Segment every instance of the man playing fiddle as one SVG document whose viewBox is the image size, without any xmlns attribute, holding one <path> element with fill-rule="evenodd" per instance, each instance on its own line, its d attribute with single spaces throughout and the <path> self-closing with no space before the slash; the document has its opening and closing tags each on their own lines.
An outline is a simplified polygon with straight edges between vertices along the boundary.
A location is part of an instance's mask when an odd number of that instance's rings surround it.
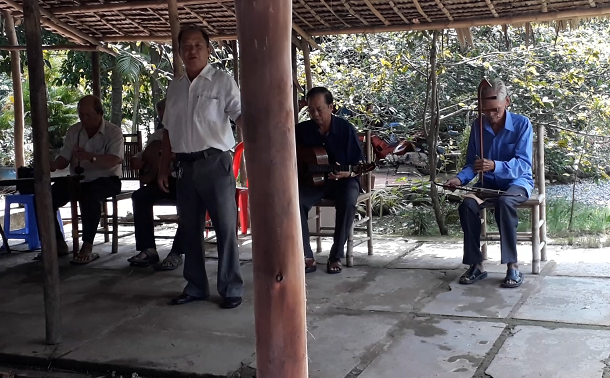
<svg viewBox="0 0 610 378">
<path fill-rule="evenodd" d="M 444 184 L 452 188 L 467 184 L 479 173 L 483 178 L 476 185 L 485 188 L 503 191 L 502 195 L 479 204 L 474 198 L 465 198 L 459 208 L 460 220 L 464 236 L 464 247 L 463 264 L 469 265 L 468 270 L 459 279 L 460 284 L 472 284 L 488 276 L 482 265 L 483 258 L 480 247 L 480 236 L 481 230 L 480 211 L 482 207 L 493 207 L 501 238 L 501 264 L 507 264 L 507 274 L 501 286 L 509 288 L 519 287 L 523 281 L 523 274 L 519 271 L 516 245 L 518 220 L 516 207 L 528 199 L 533 189 L 532 160 L 533 128 L 529 119 L 521 115 L 512 113 L 506 110 L 510 103 L 505 85 L 501 80 L 497 79 L 481 90 L 479 101 L 483 115 L 483 151 L 481 152 L 481 130 L 478 119 L 472 125 L 466 156 L 466 164 L 456 177 L 450 179 Z"/>
</svg>

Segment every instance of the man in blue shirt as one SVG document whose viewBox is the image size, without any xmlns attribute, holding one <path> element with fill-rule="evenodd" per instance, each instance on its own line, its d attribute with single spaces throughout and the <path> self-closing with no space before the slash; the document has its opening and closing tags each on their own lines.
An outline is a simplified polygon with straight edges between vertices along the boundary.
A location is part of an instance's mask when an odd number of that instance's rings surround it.
<svg viewBox="0 0 610 378">
<path fill-rule="evenodd" d="M 484 115 L 483 132 L 483 151 L 480 151 L 480 130 L 478 119 L 472 124 L 466 159 L 466 164 L 459 174 L 446 182 L 447 186 L 454 187 L 468 184 L 478 173 L 483 173 L 483 187 L 504 191 L 506 194 L 493 199 L 488 199 L 480 205 L 474 198 L 465 198 L 459 208 L 460 220 L 464 235 L 464 250 L 463 263 L 471 266 L 459 279 L 460 284 L 472 284 L 488 276 L 482 265 L 483 258 L 480 248 L 480 234 L 481 226 L 479 213 L 482 206 L 494 206 L 496 219 L 501 237 L 501 264 L 507 264 L 507 274 L 501 286 L 511 288 L 520 286 L 523 281 L 523 273 L 519 272 L 516 245 L 518 220 L 516 206 L 528 199 L 533 189 L 532 158 L 533 128 L 529 119 L 505 110 L 510 103 L 505 85 L 501 80 L 495 79 L 490 86 L 482 90 L 482 111 Z"/>
<path fill-rule="evenodd" d="M 342 171 L 329 173 L 328 177 L 323 186 L 308 186 L 300 181 L 299 186 L 299 196 L 302 232 L 305 257 L 305 273 L 316 271 L 316 264 L 309 241 L 308 214 L 314 204 L 324 198 L 334 200 L 336 209 L 336 215 L 334 239 L 327 264 L 327 273 L 332 274 L 340 273 L 342 269 L 341 260 L 344 256 L 344 249 L 356 212 L 356 203 L 361 189 L 359 178 L 353 172 Z M 314 87 L 307 93 L 306 98 L 311 119 L 296 125 L 296 148 L 324 147 L 328 154 L 329 164 L 355 165 L 363 161 L 363 155 L 355 128 L 347 121 L 332 114 L 333 106 L 333 96 L 328 89 L 321 87 Z"/>
</svg>

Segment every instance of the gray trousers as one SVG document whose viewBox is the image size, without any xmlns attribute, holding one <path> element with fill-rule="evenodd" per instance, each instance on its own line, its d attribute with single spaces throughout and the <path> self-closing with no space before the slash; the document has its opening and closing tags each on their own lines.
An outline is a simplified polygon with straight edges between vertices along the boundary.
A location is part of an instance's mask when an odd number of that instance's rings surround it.
<svg viewBox="0 0 610 378">
<path fill-rule="evenodd" d="M 217 239 L 218 257 L 217 291 L 223 297 L 241 297 L 243 293 L 243 282 L 240 270 L 239 255 L 236 232 L 237 210 L 235 199 L 235 193 L 236 185 L 232 170 L 232 158 L 230 152 L 224 152 L 219 154 L 200 159 L 193 162 L 179 162 L 183 173 L 177 181 L 177 208 L 180 219 L 180 226 L 184 248 L 185 258 L 183 274 L 188 283 L 184 289 L 184 293 L 195 297 L 202 298 L 209 296 L 209 287 L 205 267 L 205 258 L 203 240 L 202 236 L 205 229 L 205 215 L 207 210 L 212 221 Z"/>
<path fill-rule="evenodd" d="M 470 265 L 482 264 L 483 258 L 480 248 L 480 239 L 481 227 L 480 214 L 481 206 L 492 207 L 495 209 L 495 217 L 499 230 L 501 238 L 501 264 L 518 263 L 517 250 L 517 233 L 518 219 L 516 206 L 527 200 L 528 196 L 526 189 L 513 185 L 508 188 L 507 193 L 514 194 L 521 194 L 521 196 L 502 196 L 492 199 L 488 199 L 480 206 L 474 199 L 466 198 L 459 207 L 460 220 L 464 236 L 464 247 L 463 264 Z"/>
</svg>

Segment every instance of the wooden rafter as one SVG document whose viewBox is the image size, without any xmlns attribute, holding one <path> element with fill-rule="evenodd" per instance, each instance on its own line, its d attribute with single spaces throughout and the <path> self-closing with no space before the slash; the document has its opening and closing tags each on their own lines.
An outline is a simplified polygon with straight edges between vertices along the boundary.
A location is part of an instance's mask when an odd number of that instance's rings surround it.
<svg viewBox="0 0 610 378">
<path fill-rule="evenodd" d="M 389 1 L 390 6 L 391 6 L 396 14 L 407 24 L 411 23 L 410 22 L 403 14 L 397 6 L 393 1 Z"/>
<path fill-rule="evenodd" d="M 589 0 L 590 7 L 595 8 L 597 6 L 594 0 Z"/>
<path fill-rule="evenodd" d="M 320 51 L 324 51 L 323 48 L 318 45 L 313 38 L 309 35 L 295 23 L 293 21 L 292 25 L 293 29 L 305 40 L 313 47 L 314 47 L 320 50 Z"/>
<path fill-rule="evenodd" d="M 323 20 L 304 0 L 299 0 L 299 1 L 303 6 L 306 9 L 322 24 L 326 27 L 330 28 L 330 25 Z"/>
<path fill-rule="evenodd" d="M 542 12 L 548 12 L 547 1 L 545 0 L 541 0 L 541 6 Z"/>
<path fill-rule="evenodd" d="M 312 36 L 346 34 L 375 33 L 396 32 L 418 30 L 440 30 L 450 28 L 465 28 L 470 27 L 508 24 L 512 25 L 530 22 L 535 23 L 547 22 L 557 20 L 565 20 L 579 18 L 585 18 L 610 16 L 610 7 L 598 7 L 574 10 L 568 10 L 543 13 L 527 13 L 506 17 L 492 17 L 451 21 L 437 21 L 428 23 L 396 24 L 389 26 L 371 27 L 373 26 L 352 28 L 328 30 L 313 30 L 308 33 Z"/>
<path fill-rule="evenodd" d="M 324 0 L 320 0 L 320 1 L 335 17 L 346 26 L 349 27 L 351 27 L 348 23 L 343 20 L 343 18 L 339 17 L 335 12 L 332 7 L 328 5 L 328 3 Z"/>
<path fill-rule="evenodd" d="M 230 14 L 234 17 L 236 16 L 234 12 L 225 5 L 221 3 L 218 3 L 218 5 L 220 5 L 226 12 Z"/>
<path fill-rule="evenodd" d="M 107 22 L 102 18 L 100 17 L 96 14 L 94 14 L 95 17 L 106 26 L 108 27 L 118 34 L 123 34 L 123 32 L 119 30 Z"/>
<path fill-rule="evenodd" d="M 155 9 L 149 8 L 147 8 L 147 10 L 159 18 L 161 22 L 165 23 L 169 28 L 170 26 L 168 20 L 157 13 Z"/>
<path fill-rule="evenodd" d="M 435 0 L 436 4 L 450 21 L 453 21 L 453 18 L 450 13 L 442 3 L 440 0 Z"/>
<path fill-rule="evenodd" d="M 432 21 L 423 10 L 421 6 L 418 1 L 419 0 L 412 0 L 417 10 L 427 21 L 431 23 Z"/>
<path fill-rule="evenodd" d="M 198 14 L 191 10 L 188 6 L 184 6 L 184 7 L 189 13 L 195 17 L 206 27 L 214 34 L 218 34 L 218 31 L 213 27 L 202 17 Z"/>
<path fill-rule="evenodd" d="M 293 15 L 296 15 L 299 20 L 309 27 L 311 29 L 317 29 L 314 26 L 297 13 L 293 11 Z"/>
<path fill-rule="evenodd" d="M 370 24 L 356 12 L 350 5 L 347 0 L 341 0 L 341 1 L 350 14 L 351 14 L 362 22 L 363 24 L 368 25 Z"/>
<path fill-rule="evenodd" d="M 391 24 L 373 5 L 370 1 L 371 0 L 363 0 L 365 3 L 373 13 L 374 14 L 387 26 L 391 25 Z"/>
<path fill-rule="evenodd" d="M 42 48 L 43 51 L 96 51 L 100 51 L 101 46 L 97 45 L 85 45 L 67 44 L 62 45 L 43 45 Z M 27 46 L 23 45 L 0 45 L 0 50 L 9 51 L 13 51 L 26 50 Z"/>
<path fill-rule="evenodd" d="M 157 0 L 153 1 L 132 1 L 101 4 L 59 7 L 53 9 L 52 13 L 57 15 L 64 14 L 75 14 L 92 13 L 104 11 L 114 11 L 138 9 L 153 8 L 167 8 L 167 1 L 163 0 Z M 196 5 L 224 3 L 234 3 L 230 0 L 180 0 L 176 3 L 180 6 L 197 4 Z"/>
<path fill-rule="evenodd" d="M 129 42 L 166 42 L 172 40 L 172 35 L 143 35 L 137 36 L 131 35 L 129 36 L 121 35 L 119 36 L 113 36 L 103 37 L 103 41 L 108 43 Z M 210 35 L 210 40 L 237 40 L 237 34 L 224 34 L 222 35 Z"/>
<path fill-rule="evenodd" d="M 44 25 L 69 38 L 81 44 L 86 44 L 101 45 L 100 41 L 63 22 L 56 17 L 50 12 L 44 8 L 40 8 L 41 17 L 40 22 Z M 3 0 L 4 3 L 16 10 L 23 13 L 22 5 L 12 0 Z M 117 55 L 117 52 L 111 49 L 101 46 L 100 51 L 113 55 Z"/>
<path fill-rule="evenodd" d="M 124 19 L 128 22 L 136 27 L 140 30 L 148 35 L 151 35 L 150 31 L 147 30 L 137 23 L 132 20 L 132 19 L 125 16 L 122 13 L 118 12 L 113 12 L 115 13 Z"/>
<path fill-rule="evenodd" d="M 495 9 L 495 8 L 491 0 L 485 0 L 491 13 L 492 13 L 494 17 L 499 17 L 499 15 Z"/>
<path fill-rule="evenodd" d="M 102 36 L 99 32 L 99 31 L 93 28 L 74 19 L 74 18 L 67 15 L 65 17 L 73 23 L 77 25 L 82 28 L 84 28 L 90 31 L 95 37 L 96 38 L 98 38 Z"/>
</svg>

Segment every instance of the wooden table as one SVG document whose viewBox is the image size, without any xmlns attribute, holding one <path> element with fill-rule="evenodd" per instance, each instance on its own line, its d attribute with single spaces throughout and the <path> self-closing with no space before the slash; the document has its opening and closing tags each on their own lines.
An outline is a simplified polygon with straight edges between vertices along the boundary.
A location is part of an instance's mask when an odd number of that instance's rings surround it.
<svg viewBox="0 0 610 378">
<path fill-rule="evenodd" d="M 56 182 L 68 180 L 71 184 L 69 186 L 71 190 L 70 196 L 71 200 L 71 217 L 72 227 L 73 251 L 78 251 L 79 247 L 78 215 L 78 206 L 76 193 L 80 185 L 80 180 L 84 177 L 77 175 L 69 175 L 67 176 L 61 176 L 51 177 L 51 182 Z M 14 179 L 8 179 L 0 180 L 0 187 L 5 187 L 16 186 L 19 184 L 30 183 L 34 183 L 34 178 L 18 178 Z M 4 244 L 6 248 L 7 253 L 11 253 L 7 238 L 0 223 L 0 233 Z"/>
</svg>

